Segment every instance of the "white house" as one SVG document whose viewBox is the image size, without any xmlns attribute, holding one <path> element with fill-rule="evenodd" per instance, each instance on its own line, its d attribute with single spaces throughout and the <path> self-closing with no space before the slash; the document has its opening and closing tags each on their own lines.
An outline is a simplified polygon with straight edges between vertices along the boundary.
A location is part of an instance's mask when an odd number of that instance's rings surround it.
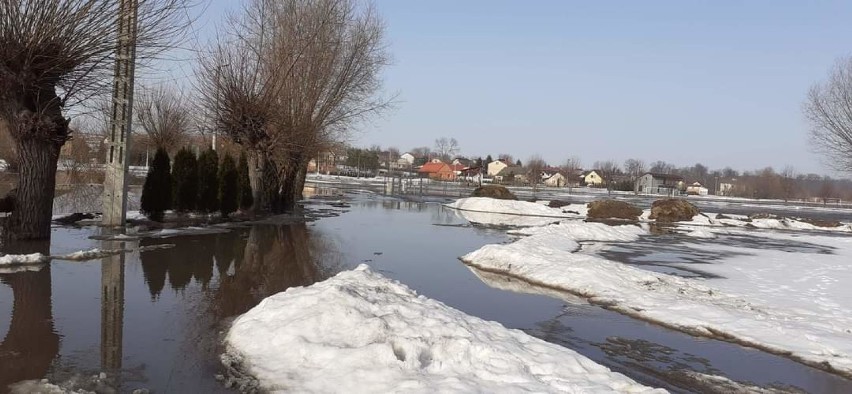
<svg viewBox="0 0 852 394">
<path fill-rule="evenodd" d="M 674 194 L 676 190 L 682 190 L 684 182 L 682 177 L 671 174 L 661 174 L 648 172 L 644 174 L 636 180 L 635 189 L 636 192 L 647 194 L 655 194 L 670 195 Z"/>
<path fill-rule="evenodd" d="M 399 156 L 400 157 L 398 163 L 405 166 L 411 166 L 413 165 L 415 160 L 415 156 L 408 152 L 407 152 Z"/>
<path fill-rule="evenodd" d="M 487 175 L 492 176 L 496 176 L 500 171 L 509 166 L 505 161 L 501 160 L 496 160 L 491 162 L 487 166 Z"/>
<path fill-rule="evenodd" d="M 557 172 L 543 179 L 543 181 L 546 186 L 555 187 L 564 187 L 566 184 L 566 178 L 562 174 Z"/>
<path fill-rule="evenodd" d="M 600 186 L 603 182 L 603 177 L 595 170 L 591 170 L 583 175 L 583 180 L 586 185 L 595 187 Z"/>
<path fill-rule="evenodd" d="M 691 195 L 695 195 L 704 196 L 708 195 L 709 190 L 705 187 L 704 187 L 698 182 L 694 182 L 693 184 L 689 185 L 686 189 L 686 194 Z"/>
</svg>

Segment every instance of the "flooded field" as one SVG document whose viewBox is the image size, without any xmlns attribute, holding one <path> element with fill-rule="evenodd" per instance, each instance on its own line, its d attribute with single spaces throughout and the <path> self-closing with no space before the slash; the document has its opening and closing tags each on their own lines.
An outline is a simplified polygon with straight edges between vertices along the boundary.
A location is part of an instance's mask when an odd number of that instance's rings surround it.
<svg viewBox="0 0 852 394">
<path fill-rule="evenodd" d="M 421 293 L 472 315 L 491 320 L 575 350 L 592 359 L 641 382 L 679 392 L 705 392 L 733 390 L 708 376 L 723 376 L 741 384 L 792 391 L 823 392 L 852 392 L 852 381 L 780 357 L 729 343 L 690 336 L 589 305 L 573 296 L 506 277 L 472 270 L 457 258 L 486 244 L 510 242 L 504 230 L 472 226 L 454 212 L 435 203 L 406 202 L 365 193 L 346 194 L 344 201 L 337 201 L 338 192 L 324 190 L 332 199 L 316 198 L 305 203 L 306 211 L 319 220 L 284 224 L 260 224 L 236 228 L 220 234 L 188 235 L 123 242 L 128 253 L 86 262 L 57 261 L 37 272 L 0 273 L 0 388 L 18 380 L 46 378 L 55 383 L 89 390 L 130 392 L 141 387 L 156 392 L 229 392 L 216 376 L 223 373 L 218 360 L 220 335 L 232 318 L 246 311 L 267 296 L 294 286 L 306 286 L 363 263 Z M 712 264 L 712 255 L 683 254 L 678 246 L 683 236 L 674 233 L 660 238 L 645 238 L 640 245 L 615 245 L 598 251 L 610 258 L 632 264 L 645 264 L 661 270 L 681 270 L 684 276 L 702 276 L 701 264 Z M 116 246 L 117 242 L 90 239 L 99 231 L 96 227 L 55 227 L 50 254 Z M 811 244 L 764 244 L 767 248 L 811 249 Z"/>
</svg>

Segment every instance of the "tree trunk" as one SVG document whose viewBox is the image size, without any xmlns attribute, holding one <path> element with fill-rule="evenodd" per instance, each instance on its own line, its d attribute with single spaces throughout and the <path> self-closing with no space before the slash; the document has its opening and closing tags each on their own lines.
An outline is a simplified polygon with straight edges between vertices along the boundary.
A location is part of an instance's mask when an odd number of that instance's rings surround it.
<svg viewBox="0 0 852 394">
<path fill-rule="evenodd" d="M 15 240 L 38 239 L 49 239 L 53 204 L 56 182 L 55 183 L 57 165 L 61 144 L 52 141 L 30 138 L 16 139 L 16 148 L 19 155 L 20 165 L 20 174 L 17 192 L 15 208 L 8 219 L 6 230 L 10 238 Z"/>
<path fill-rule="evenodd" d="M 291 165 L 287 168 L 285 178 L 282 187 L 281 194 L 284 211 L 290 211 L 294 210 L 297 201 L 301 199 L 304 186 L 307 169 L 307 161 L 304 160 L 301 154 L 291 158 Z"/>
<path fill-rule="evenodd" d="M 4 388 L 8 385 L 22 380 L 41 379 L 46 375 L 59 350 L 59 335 L 54 331 L 51 300 L 51 268 L 47 266 L 36 272 L 23 272 L 0 276 L 0 281 L 10 286 L 14 297 L 11 320 L 6 336 L 0 342 L 0 388 Z"/>
<path fill-rule="evenodd" d="M 280 204 L 280 196 L 279 198 L 280 184 L 276 172 L 276 167 L 264 152 L 251 152 L 249 155 L 249 176 L 253 194 L 254 204 L 254 210 L 260 212 L 278 212 Z"/>
</svg>

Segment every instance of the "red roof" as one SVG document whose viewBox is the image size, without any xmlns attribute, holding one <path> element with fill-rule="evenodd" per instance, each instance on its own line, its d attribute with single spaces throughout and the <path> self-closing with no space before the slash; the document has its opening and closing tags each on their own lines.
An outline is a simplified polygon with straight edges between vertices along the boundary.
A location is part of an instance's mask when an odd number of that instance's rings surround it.
<svg viewBox="0 0 852 394">
<path fill-rule="evenodd" d="M 467 166 L 460 164 L 456 164 L 454 165 L 450 165 L 451 170 L 456 171 L 461 171 L 467 168 Z"/>
<path fill-rule="evenodd" d="M 424 164 L 418 171 L 420 173 L 438 173 L 444 171 L 450 171 L 450 168 L 444 163 L 433 163 L 429 162 Z"/>
</svg>

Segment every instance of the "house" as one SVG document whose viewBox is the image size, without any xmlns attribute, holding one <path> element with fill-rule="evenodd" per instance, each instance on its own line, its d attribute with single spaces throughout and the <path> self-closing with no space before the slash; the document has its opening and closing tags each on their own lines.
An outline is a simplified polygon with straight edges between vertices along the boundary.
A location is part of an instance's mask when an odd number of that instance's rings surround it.
<svg viewBox="0 0 852 394">
<path fill-rule="evenodd" d="M 415 157 L 414 155 L 408 152 L 401 154 L 398 161 L 398 162 L 401 166 L 408 167 L 412 166 L 414 165 Z"/>
<path fill-rule="evenodd" d="M 728 178 L 724 179 L 718 179 L 717 194 L 724 196 L 729 196 L 733 195 L 734 190 L 736 186 L 737 180 L 736 178 Z"/>
<path fill-rule="evenodd" d="M 695 182 L 686 187 L 686 194 L 689 195 L 695 195 L 704 196 L 708 195 L 709 190 L 705 187 L 703 187 L 699 182 Z"/>
<path fill-rule="evenodd" d="M 564 187 L 566 184 L 566 180 L 565 176 L 558 172 L 556 172 L 547 177 L 543 177 L 543 182 L 545 186 L 554 187 Z"/>
<path fill-rule="evenodd" d="M 487 168 L 487 175 L 491 176 L 495 176 L 502 170 L 509 166 L 505 160 L 499 159 L 488 163 Z"/>
<path fill-rule="evenodd" d="M 458 176 L 462 174 L 463 170 L 464 170 L 469 167 L 461 164 L 450 164 L 449 166 L 455 175 Z"/>
<path fill-rule="evenodd" d="M 520 166 L 511 165 L 513 166 L 507 166 L 498 172 L 494 177 L 494 181 L 501 183 L 527 183 L 527 169 Z"/>
<path fill-rule="evenodd" d="M 438 158 L 433 158 L 428 161 L 430 163 L 444 163 Z"/>
<path fill-rule="evenodd" d="M 474 164 L 473 160 L 468 159 L 463 157 L 458 157 L 453 160 L 451 164 L 454 165 L 462 165 L 466 167 L 468 167 Z"/>
<path fill-rule="evenodd" d="M 439 161 L 437 162 L 430 162 L 423 165 L 417 172 L 422 176 L 437 180 L 454 180 L 456 175 L 455 174 L 450 166 Z"/>
<path fill-rule="evenodd" d="M 653 173 L 648 172 L 637 179 L 635 186 L 635 191 L 640 193 L 651 194 L 662 194 L 671 195 L 676 193 L 676 191 L 683 189 L 684 183 L 682 177 L 677 175 Z"/>
<path fill-rule="evenodd" d="M 582 183 L 588 186 L 594 187 L 598 187 L 602 185 L 604 181 L 603 177 L 599 174 L 601 173 L 597 170 L 591 170 L 581 175 L 582 179 Z"/>
</svg>

